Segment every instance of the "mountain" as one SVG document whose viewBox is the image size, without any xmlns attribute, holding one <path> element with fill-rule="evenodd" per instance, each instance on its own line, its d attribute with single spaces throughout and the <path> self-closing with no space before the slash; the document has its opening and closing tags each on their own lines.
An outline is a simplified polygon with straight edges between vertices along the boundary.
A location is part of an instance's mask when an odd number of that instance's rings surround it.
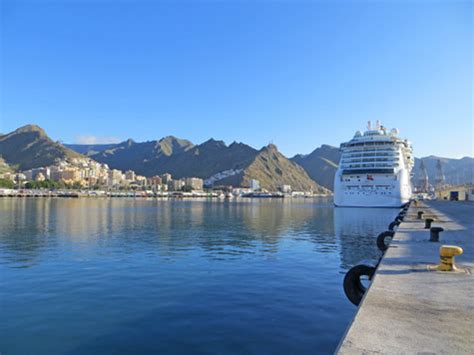
<svg viewBox="0 0 474 355">
<path fill-rule="evenodd" d="M 22 170 L 26 170 L 32 168 L 51 165 L 58 159 L 63 160 L 76 157 L 81 157 L 82 155 L 65 147 L 59 143 L 52 140 L 48 137 L 43 129 L 35 125 L 26 125 L 10 133 L 0 136 L 0 156 L 12 167 Z"/>
<path fill-rule="evenodd" d="M 171 156 L 178 155 L 192 148 L 194 145 L 189 141 L 177 138 L 172 136 L 170 136 L 157 140 L 137 143 L 131 139 L 115 145 L 111 147 L 93 154 L 89 153 L 90 157 L 95 160 L 109 165 L 109 167 L 124 170 L 133 170 L 139 174 L 149 176 L 161 173 L 160 167 L 169 160 Z"/>
<path fill-rule="evenodd" d="M 116 143 L 112 143 L 114 144 L 64 144 L 64 146 L 78 153 L 89 156 L 105 150 L 109 150 L 115 148 L 118 144 Z"/>
<path fill-rule="evenodd" d="M 189 141 L 170 136 L 158 140 L 138 143 L 130 139 L 122 143 L 111 145 L 67 145 L 77 151 L 86 152 L 92 159 L 109 165 L 109 167 L 124 170 L 131 169 L 142 175 L 149 176 L 167 173 L 171 173 L 175 178 L 179 178 L 192 176 L 206 178 L 219 172 L 225 170 L 241 168 L 257 154 L 256 150 L 247 145 L 235 142 L 228 146 L 222 141 L 211 139 L 199 145 L 195 145 Z"/>
<path fill-rule="evenodd" d="M 228 146 L 222 141 L 211 139 L 199 145 L 195 145 L 186 140 L 169 136 L 156 141 L 140 143 L 129 140 L 104 149 L 97 152 L 94 150 L 103 148 L 99 146 L 69 146 L 82 151 L 87 151 L 89 156 L 96 161 L 107 164 L 112 168 L 123 170 L 131 169 L 140 174 L 147 176 L 169 173 L 178 178 L 193 176 L 205 179 L 224 170 L 241 169 L 250 163 L 253 158 L 257 155 L 258 151 L 245 144 L 235 142 Z"/>
<path fill-rule="evenodd" d="M 282 185 L 290 185 L 296 190 L 311 190 L 321 192 L 325 191 L 311 179 L 303 169 L 295 163 L 290 161 L 280 153 L 273 144 L 263 148 L 259 151 L 245 144 L 235 142 L 227 146 L 223 141 L 212 139 L 198 145 L 194 145 L 189 141 L 170 136 L 157 141 L 138 143 L 130 140 L 111 146 L 84 146 L 70 145 L 70 147 L 82 152 L 87 152 L 91 158 L 102 163 L 106 163 L 109 167 L 124 170 L 133 170 L 139 174 L 149 176 L 170 173 L 175 178 L 189 177 L 193 176 L 205 179 L 207 184 L 214 185 L 228 184 L 235 186 L 248 186 L 251 179 L 259 179 L 261 187 L 270 190 L 275 190 Z"/>
<path fill-rule="evenodd" d="M 333 190 L 334 178 L 339 162 L 341 154 L 338 148 L 327 145 L 323 145 L 316 149 L 311 153 L 307 155 L 297 155 L 290 159 L 300 165 L 314 181 L 328 189 Z"/>
<path fill-rule="evenodd" d="M 250 163 L 259 152 L 246 144 L 234 142 L 228 146 L 222 141 L 210 139 L 208 141 L 196 146 L 182 154 L 179 154 L 165 161 L 163 165 L 159 167 L 159 172 L 168 172 L 179 178 L 189 176 L 194 176 L 206 179 L 214 175 L 224 171 L 244 169 Z"/>
<path fill-rule="evenodd" d="M 239 186 L 250 186 L 250 180 L 255 179 L 259 181 L 261 187 L 271 191 L 275 191 L 283 185 L 291 185 L 292 189 L 298 191 L 307 191 L 311 190 L 320 193 L 329 193 L 326 189 L 320 186 L 311 179 L 302 167 L 288 159 L 280 153 L 275 145 L 269 144 L 258 152 L 247 166 L 242 169 L 239 173 L 219 181 L 222 184 L 229 184 Z"/>
<path fill-rule="evenodd" d="M 474 158 L 470 157 L 466 157 L 459 159 L 453 159 L 434 156 L 427 156 L 429 157 L 417 158 L 415 160 L 415 165 L 413 170 L 414 176 L 412 181 L 416 187 L 421 177 L 421 170 L 420 168 L 422 160 L 426 169 L 430 185 L 435 185 L 437 170 L 436 166 L 439 159 L 440 160 L 446 183 L 456 185 L 470 183 L 474 183 Z"/>
</svg>

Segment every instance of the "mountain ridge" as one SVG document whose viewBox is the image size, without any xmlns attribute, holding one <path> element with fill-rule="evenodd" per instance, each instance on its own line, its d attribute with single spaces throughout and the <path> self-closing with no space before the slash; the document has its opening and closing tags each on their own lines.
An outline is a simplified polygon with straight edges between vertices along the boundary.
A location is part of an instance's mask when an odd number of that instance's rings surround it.
<svg viewBox="0 0 474 355">
<path fill-rule="evenodd" d="M 54 141 L 46 135 L 46 133 L 40 126 L 30 124 L 21 127 L 9 133 L 0 136 L 0 155 L 9 166 L 18 169 L 24 170 L 40 166 L 52 165 L 57 159 L 69 159 L 82 157 L 82 155 L 64 146 L 60 143 Z"/>
<path fill-rule="evenodd" d="M 170 173 L 176 178 L 181 178 L 193 176 L 202 178 L 216 184 L 248 185 L 251 179 L 261 180 L 263 188 L 274 189 L 282 185 L 291 185 L 297 189 L 302 188 L 319 190 L 321 186 L 332 191 L 334 177 L 341 155 L 338 148 L 325 143 L 308 154 L 298 154 L 289 159 L 282 154 L 274 144 L 267 145 L 258 150 L 244 143 L 235 141 L 228 145 L 224 141 L 211 138 L 200 144 L 195 144 L 188 140 L 169 135 L 159 139 L 142 142 L 137 142 L 130 138 L 120 143 L 108 144 L 62 144 L 49 138 L 44 130 L 38 125 L 31 124 L 20 127 L 14 131 L 0 136 L 0 158 L 9 169 L 17 170 L 52 165 L 59 159 L 68 159 L 78 157 L 89 158 L 108 165 L 111 169 L 132 170 L 141 175 L 149 176 Z M 473 182 L 474 158 L 468 156 L 457 159 L 445 158 L 432 155 L 415 159 L 413 184 L 419 178 L 419 165 L 421 160 L 425 161 L 429 179 L 433 184 L 435 177 L 435 166 L 438 159 L 442 161 L 447 183 L 460 183 Z"/>
<path fill-rule="evenodd" d="M 325 144 L 324 144 L 309 153 L 305 155 L 301 154 L 296 155 L 290 159 L 303 167 L 309 176 L 315 181 L 329 190 L 333 191 L 334 185 L 334 178 L 339 162 L 341 154 L 338 148 Z"/>
</svg>

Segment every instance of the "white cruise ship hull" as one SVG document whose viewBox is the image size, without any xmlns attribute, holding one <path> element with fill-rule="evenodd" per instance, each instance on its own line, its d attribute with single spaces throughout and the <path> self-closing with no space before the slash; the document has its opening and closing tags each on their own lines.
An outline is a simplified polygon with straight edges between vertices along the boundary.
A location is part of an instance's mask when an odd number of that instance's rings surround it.
<svg viewBox="0 0 474 355">
<path fill-rule="evenodd" d="M 402 170 L 395 175 L 386 176 L 370 175 L 371 180 L 367 180 L 365 175 L 360 177 L 360 181 L 349 180 L 344 177 L 339 170 L 336 174 L 334 188 L 334 204 L 339 207 L 379 207 L 398 208 L 406 204 L 410 200 L 412 193 L 408 171 Z"/>
<path fill-rule="evenodd" d="M 380 196 L 369 194 L 362 193 L 356 196 L 346 196 L 339 194 L 335 194 L 334 203 L 336 207 L 380 207 L 395 208 L 399 208 L 409 202 L 409 198 L 400 197 L 396 198 L 385 196 Z"/>
</svg>

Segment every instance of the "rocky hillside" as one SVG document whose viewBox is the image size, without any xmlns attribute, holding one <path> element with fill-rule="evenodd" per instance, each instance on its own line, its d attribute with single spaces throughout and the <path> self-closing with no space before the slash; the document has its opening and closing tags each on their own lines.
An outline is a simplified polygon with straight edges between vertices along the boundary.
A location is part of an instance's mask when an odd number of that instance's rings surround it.
<svg viewBox="0 0 474 355">
<path fill-rule="evenodd" d="M 8 164 L 12 167 L 23 170 L 43 166 L 52 165 L 58 159 L 65 159 L 82 156 L 80 154 L 65 147 L 59 143 L 52 140 L 48 137 L 43 129 L 35 125 L 26 125 L 10 133 L 0 136 L 0 155 L 4 160 Z"/>
<path fill-rule="evenodd" d="M 329 192 L 311 179 L 302 167 L 288 159 L 280 153 L 275 145 L 271 144 L 260 150 L 258 154 L 251 163 L 244 170 L 241 175 L 242 179 L 240 185 L 244 186 L 248 186 L 251 179 L 255 179 L 259 180 L 261 187 L 269 190 L 274 191 L 283 185 L 291 185 L 293 190 L 304 191 L 312 191 L 320 193 L 324 193 Z"/>
<path fill-rule="evenodd" d="M 7 164 L 1 156 L 0 157 L 0 174 L 13 171 L 12 170 L 11 167 Z"/>
<path fill-rule="evenodd" d="M 114 143 L 110 144 L 64 144 L 64 146 L 78 153 L 88 156 L 93 155 L 97 153 L 102 151 L 114 149 L 115 147 L 119 145 L 120 144 Z"/>
<path fill-rule="evenodd" d="M 149 176 L 166 172 L 160 169 L 172 157 L 185 152 L 193 147 L 192 143 L 186 140 L 176 138 L 176 137 L 169 136 L 158 140 L 143 142 L 136 142 L 130 139 L 124 142 L 118 144 L 112 147 L 89 155 L 92 159 L 107 164 L 112 168 L 123 170 L 133 170 L 139 174 Z"/>
<path fill-rule="evenodd" d="M 290 159 L 303 167 L 311 179 L 328 189 L 333 190 L 334 178 L 339 162 L 341 154 L 338 148 L 327 145 L 323 145 L 316 149 L 311 153 L 307 155 L 297 155 Z"/>
<path fill-rule="evenodd" d="M 244 169 L 251 162 L 259 152 L 246 144 L 234 142 L 228 146 L 222 141 L 211 139 L 201 144 L 196 146 L 182 154 L 175 156 L 160 167 L 160 172 L 169 172 L 177 177 L 195 176 L 205 179 L 223 171 Z"/>
</svg>

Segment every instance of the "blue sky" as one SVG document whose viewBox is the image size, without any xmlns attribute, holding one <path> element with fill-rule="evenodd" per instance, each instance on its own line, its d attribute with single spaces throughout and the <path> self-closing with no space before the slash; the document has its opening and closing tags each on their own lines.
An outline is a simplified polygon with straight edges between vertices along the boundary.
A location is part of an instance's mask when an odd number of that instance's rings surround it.
<svg viewBox="0 0 474 355">
<path fill-rule="evenodd" d="M 0 132 L 6 133 L 26 123 L 35 123 L 43 127 L 52 138 L 66 142 L 104 142 L 131 138 L 140 141 L 174 135 L 199 143 L 213 137 L 227 142 L 242 141 L 258 148 L 273 141 L 284 154 L 308 153 L 323 143 L 335 145 L 352 137 L 354 131 L 365 128 L 367 120 L 380 119 L 386 126 L 400 128 L 401 135 L 413 140 L 416 156 L 437 155 L 455 157 L 474 155 L 472 39 L 473 7 L 471 1 L 369 1 L 365 2 L 231 1 L 148 1 L 20 1 L 2 0 L 1 39 L 1 81 Z"/>
</svg>

